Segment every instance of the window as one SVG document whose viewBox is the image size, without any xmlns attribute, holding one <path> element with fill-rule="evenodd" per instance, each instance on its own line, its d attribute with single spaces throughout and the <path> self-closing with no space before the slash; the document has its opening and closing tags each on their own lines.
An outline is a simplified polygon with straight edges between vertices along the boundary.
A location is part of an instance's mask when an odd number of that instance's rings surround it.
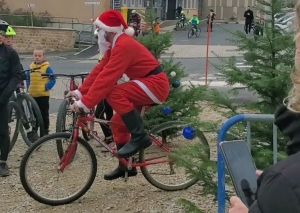
<svg viewBox="0 0 300 213">
<path fill-rule="evenodd" d="M 139 6 L 143 6 L 144 4 L 143 0 L 139 0 Z"/>
<path fill-rule="evenodd" d="M 127 0 L 123 0 L 123 6 L 127 6 Z"/>
<path fill-rule="evenodd" d="M 131 0 L 131 6 L 135 6 L 135 0 Z"/>
</svg>

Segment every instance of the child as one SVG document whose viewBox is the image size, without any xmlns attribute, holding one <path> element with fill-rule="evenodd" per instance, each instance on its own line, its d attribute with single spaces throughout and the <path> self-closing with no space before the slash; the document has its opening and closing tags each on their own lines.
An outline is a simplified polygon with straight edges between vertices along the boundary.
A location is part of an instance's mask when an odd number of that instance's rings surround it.
<svg viewBox="0 0 300 213">
<path fill-rule="evenodd" d="M 42 116 L 44 124 L 45 132 L 46 135 L 49 134 L 49 104 L 50 92 L 48 92 L 52 89 L 56 82 L 54 78 L 49 79 L 47 78 L 42 78 L 41 73 L 53 74 L 53 72 L 51 68 L 49 63 L 45 59 L 45 53 L 43 49 L 41 48 L 36 48 L 33 52 L 34 61 L 30 65 L 30 69 L 37 68 L 36 72 L 34 72 L 30 73 L 26 81 L 29 94 L 34 98 L 38 105 L 40 109 Z"/>
<path fill-rule="evenodd" d="M 158 17 L 153 21 L 153 25 L 154 31 L 157 35 L 158 34 L 160 33 L 160 25 L 158 21 L 159 18 Z"/>
</svg>

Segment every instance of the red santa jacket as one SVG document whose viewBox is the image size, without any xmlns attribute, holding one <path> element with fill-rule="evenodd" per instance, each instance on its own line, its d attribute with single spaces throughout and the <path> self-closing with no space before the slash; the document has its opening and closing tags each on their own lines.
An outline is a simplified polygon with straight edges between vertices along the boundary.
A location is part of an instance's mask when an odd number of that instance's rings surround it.
<svg viewBox="0 0 300 213">
<path fill-rule="evenodd" d="M 122 74 L 126 74 L 131 80 L 142 80 L 148 73 L 156 68 L 160 64 L 147 49 L 141 44 L 132 38 L 124 34 L 122 34 L 117 38 L 114 46 L 106 52 L 99 64 L 95 66 L 83 84 L 78 90 L 81 94 L 82 98 L 79 105 L 83 104 L 87 108 L 92 108 L 108 95 L 115 85 Z"/>
</svg>

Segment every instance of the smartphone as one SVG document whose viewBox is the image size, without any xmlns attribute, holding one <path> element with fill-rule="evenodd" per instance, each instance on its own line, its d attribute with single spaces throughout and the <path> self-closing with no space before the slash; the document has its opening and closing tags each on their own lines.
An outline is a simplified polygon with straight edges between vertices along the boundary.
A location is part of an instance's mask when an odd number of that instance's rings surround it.
<svg viewBox="0 0 300 213">
<path fill-rule="evenodd" d="M 251 154 L 245 141 L 226 141 L 220 143 L 220 149 L 233 184 L 238 197 L 239 197 L 246 206 L 250 207 L 253 203 L 255 199 L 257 188 L 257 182 L 256 167 L 253 161 Z"/>
</svg>

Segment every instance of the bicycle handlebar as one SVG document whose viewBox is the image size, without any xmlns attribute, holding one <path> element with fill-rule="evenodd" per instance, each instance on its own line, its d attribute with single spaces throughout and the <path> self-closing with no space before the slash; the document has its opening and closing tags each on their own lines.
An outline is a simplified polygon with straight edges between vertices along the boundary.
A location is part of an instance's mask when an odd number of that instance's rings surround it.
<svg viewBox="0 0 300 213">
<path fill-rule="evenodd" d="M 29 72 L 36 72 L 34 71 L 40 69 L 40 67 L 36 67 L 38 68 L 34 68 L 25 70 L 21 70 L 22 73 Z"/>
<path fill-rule="evenodd" d="M 75 103 L 76 99 L 74 97 L 70 97 L 67 99 L 68 101 L 71 105 Z M 78 109 L 81 111 L 76 113 L 79 115 L 80 116 L 84 116 L 86 114 L 82 108 Z"/>
<path fill-rule="evenodd" d="M 46 77 L 53 78 L 62 77 L 77 78 L 83 78 L 87 77 L 89 73 L 83 73 L 79 74 L 41 74 L 41 76 Z"/>
</svg>

